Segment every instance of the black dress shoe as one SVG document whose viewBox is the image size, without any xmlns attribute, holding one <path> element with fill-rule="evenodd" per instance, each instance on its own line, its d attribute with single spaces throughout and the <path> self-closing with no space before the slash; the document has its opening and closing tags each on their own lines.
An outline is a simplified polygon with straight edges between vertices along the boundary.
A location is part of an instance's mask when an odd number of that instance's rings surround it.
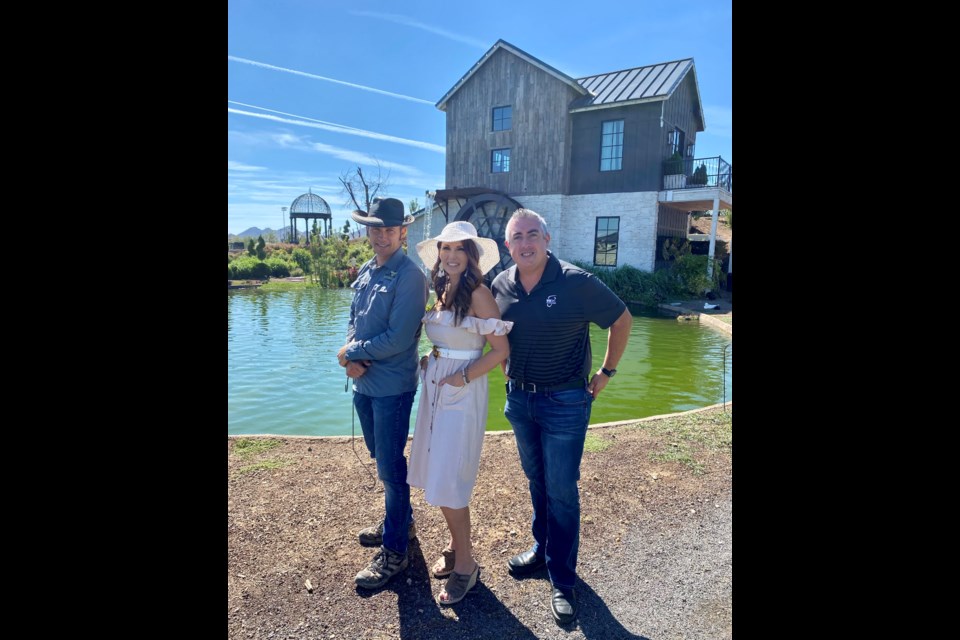
<svg viewBox="0 0 960 640">
<path fill-rule="evenodd" d="M 545 566 L 545 558 L 536 555 L 532 550 L 528 550 L 514 556 L 508 560 L 508 569 L 513 575 L 520 576 L 528 575 Z"/>
<path fill-rule="evenodd" d="M 551 609 L 556 622 L 561 625 L 565 625 L 573 622 L 577 615 L 578 611 L 578 605 L 575 593 L 573 589 L 567 590 L 562 590 L 558 588 L 554 588 L 551 600 Z"/>
</svg>

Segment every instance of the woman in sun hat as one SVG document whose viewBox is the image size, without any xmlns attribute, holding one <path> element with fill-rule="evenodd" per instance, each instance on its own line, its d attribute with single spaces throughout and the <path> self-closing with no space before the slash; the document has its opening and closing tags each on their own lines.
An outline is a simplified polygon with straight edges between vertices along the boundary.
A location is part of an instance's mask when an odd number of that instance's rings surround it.
<svg viewBox="0 0 960 640">
<path fill-rule="evenodd" d="M 437 296 L 435 304 L 426 311 L 423 322 L 427 335 L 433 343 L 433 349 L 421 359 L 422 390 L 415 427 L 407 479 L 410 486 L 424 489 L 426 502 L 440 507 L 451 533 L 451 540 L 431 570 L 435 578 L 448 578 L 437 599 L 442 606 L 459 602 L 475 584 L 479 575 L 479 566 L 474 559 L 470 537 L 469 502 L 477 477 L 487 417 L 488 389 L 487 373 L 509 356 L 507 335 L 514 323 L 502 321 L 491 291 L 483 283 L 483 276 L 500 261 L 499 249 L 495 240 L 479 237 L 474 226 L 466 221 L 456 221 L 447 225 L 437 237 L 417 243 L 417 251 L 425 266 L 431 269 L 431 281 Z M 490 344 L 490 350 L 483 355 L 484 343 Z"/>
</svg>

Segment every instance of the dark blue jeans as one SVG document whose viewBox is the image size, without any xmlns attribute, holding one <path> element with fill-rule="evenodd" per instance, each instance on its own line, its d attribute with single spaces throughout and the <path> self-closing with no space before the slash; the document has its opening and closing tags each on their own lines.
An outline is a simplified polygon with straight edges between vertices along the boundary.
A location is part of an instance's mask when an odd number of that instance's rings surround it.
<svg viewBox="0 0 960 640">
<path fill-rule="evenodd" d="M 511 425 L 516 438 L 521 464 L 528 481 L 533 505 L 532 533 L 535 541 L 532 549 L 539 557 L 544 557 L 552 584 L 559 588 L 573 588 L 576 580 L 576 565 L 579 542 L 580 510 L 578 486 L 580 466 L 593 399 L 585 388 L 537 394 L 516 390 L 507 395 L 504 413 Z"/>
<path fill-rule="evenodd" d="M 407 482 L 407 465 L 404 453 L 410 425 L 410 416 L 415 390 L 397 395 L 374 397 L 354 392 L 354 404 L 360 421 L 365 442 L 371 457 L 375 459 L 379 478 L 383 481 L 385 490 L 385 519 L 382 545 L 397 553 L 406 553 L 408 545 L 408 529 L 412 514 L 410 502 L 410 488 Z"/>
</svg>

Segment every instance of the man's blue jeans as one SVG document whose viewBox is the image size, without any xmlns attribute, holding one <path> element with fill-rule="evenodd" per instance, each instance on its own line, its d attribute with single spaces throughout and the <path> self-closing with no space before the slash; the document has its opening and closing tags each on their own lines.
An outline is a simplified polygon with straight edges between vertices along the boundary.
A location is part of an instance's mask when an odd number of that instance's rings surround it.
<svg viewBox="0 0 960 640">
<path fill-rule="evenodd" d="M 360 422 L 365 442 L 372 458 L 376 459 L 378 477 L 384 482 L 385 506 L 385 519 L 382 545 L 398 553 L 405 554 L 408 546 L 408 529 L 412 514 L 410 502 L 410 488 L 407 482 L 407 465 L 404 453 L 409 431 L 411 411 L 415 390 L 397 395 L 374 397 L 354 392 L 354 403 Z"/>
<path fill-rule="evenodd" d="M 544 557 L 553 587 L 573 589 L 576 579 L 576 565 L 579 542 L 580 510 L 578 485 L 580 466 L 593 399 L 585 388 L 538 394 L 517 390 L 507 394 L 504 414 L 511 425 L 515 435 L 522 467 L 528 479 L 533 507 L 532 533 L 535 541 L 532 549 L 539 557 Z"/>
</svg>

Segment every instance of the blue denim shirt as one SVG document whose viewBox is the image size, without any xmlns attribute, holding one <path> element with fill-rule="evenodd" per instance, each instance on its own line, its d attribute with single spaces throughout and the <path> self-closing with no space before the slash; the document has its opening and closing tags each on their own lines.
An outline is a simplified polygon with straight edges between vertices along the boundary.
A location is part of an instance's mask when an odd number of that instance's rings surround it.
<svg viewBox="0 0 960 640">
<path fill-rule="evenodd" d="M 389 396 L 416 390 L 418 379 L 418 345 L 422 327 L 421 323 L 429 293 L 428 282 L 420 268 L 399 248 L 382 267 L 378 267 L 375 257 L 363 265 L 351 286 L 354 290 L 347 333 L 348 347 L 344 354 L 348 360 L 372 360 L 371 365 L 363 376 L 354 380 L 354 390 L 359 393 L 375 397 Z"/>
</svg>

